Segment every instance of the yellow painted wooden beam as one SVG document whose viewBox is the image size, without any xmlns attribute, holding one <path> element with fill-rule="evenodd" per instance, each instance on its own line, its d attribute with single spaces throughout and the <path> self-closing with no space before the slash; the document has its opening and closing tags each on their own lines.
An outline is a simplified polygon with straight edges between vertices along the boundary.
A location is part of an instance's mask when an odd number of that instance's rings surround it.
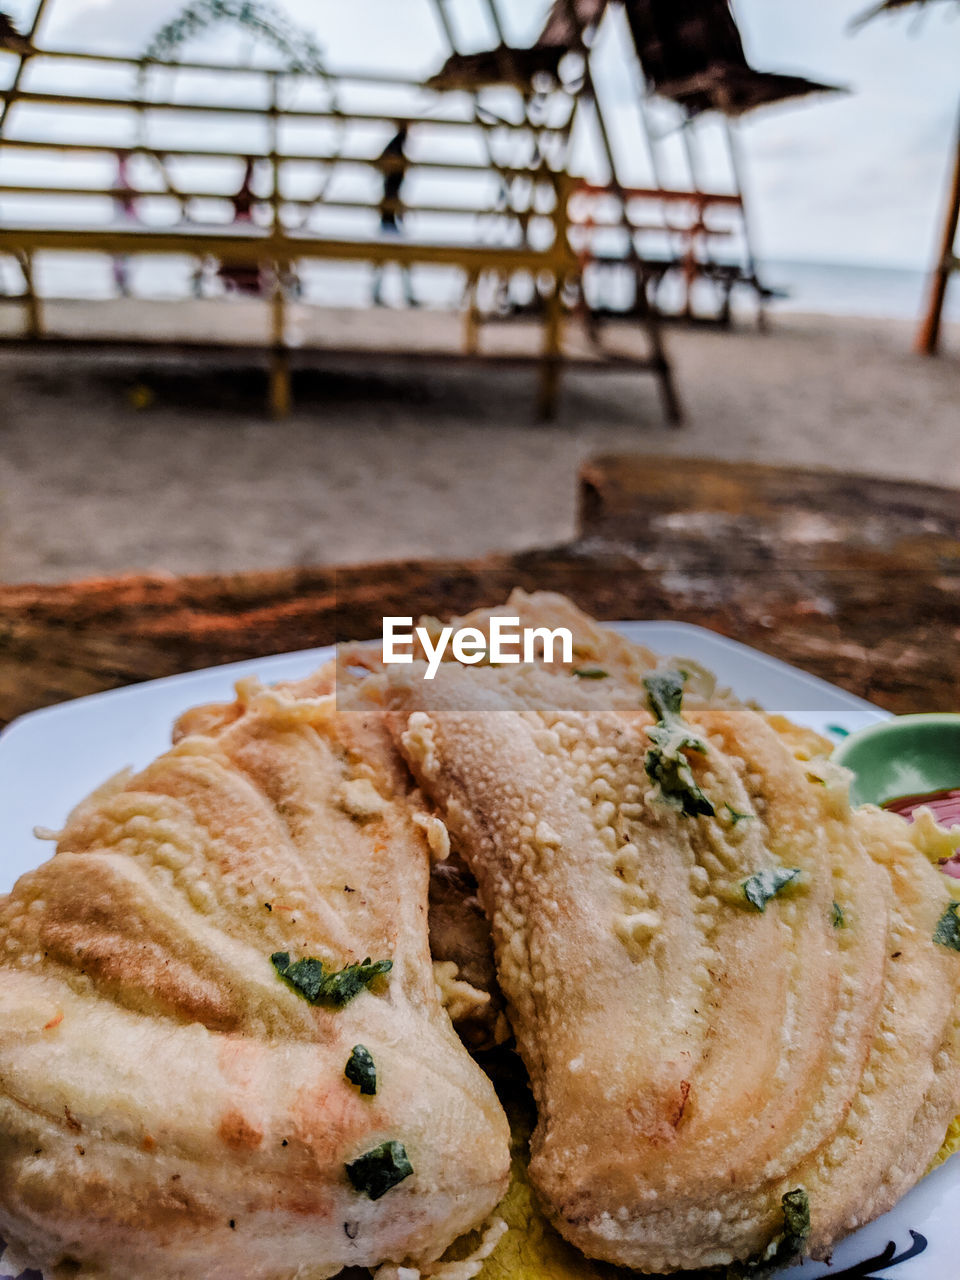
<svg viewBox="0 0 960 1280">
<path fill-rule="evenodd" d="M 325 163 L 376 169 L 380 172 L 402 168 L 406 171 L 465 173 L 512 178 L 521 177 L 551 185 L 562 176 L 559 172 L 543 167 L 536 169 L 506 166 L 493 168 L 488 164 L 450 161 L 403 159 L 392 162 L 373 157 L 284 152 L 279 156 L 282 162 L 298 162 L 319 165 Z M 177 146 L 165 147 L 148 147 L 140 145 L 122 148 L 115 142 L 58 142 L 21 136 L 3 138 L 3 148 L 47 152 L 113 155 L 120 149 L 147 155 L 209 159 L 235 159 L 238 152 Z M 269 160 L 269 153 L 246 149 L 242 154 L 257 160 Z"/>
<path fill-rule="evenodd" d="M 201 231 L 189 226 L 168 229 L 112 228 L 61 228 L 0 226 L 0 251 L 13 252 L 62 251 L 84 251 L 114 255 L 147 254 L 208 255 L 239 263 L 269 262 L 276 258 L 411 264 L 419 263 L 462 267 L 465 271 L 491 269 L 510 271 L 575 270 L 578 261 L 568 245 L 553 245 L 542 251 L 526 247 L 487 246 L 417 243 L 406 240 L 388 243 L 380 241 L 352 241 L 295 235 L 278 235 L 268 232 Z"/>
<path fill-rule="evenodd" d="M 262 117 L 269 107 L 256 105 L 161 101 L 141 98 L 98 97 L 86 94 L 73 94 L 31 90 L 0 91 L 0 101 L 33 105 L 48 105 L 111 110 L 192 113 Z M 409 115 L 381 112 L 369 112 L 285 107 L 280 113 L 283 118 L 341 122 L 406 124 L 411 127 L 419 125 L 439 126 L 476 130 L 480 127 L 474 119 L 434 115 Z M 558 128 L 526 122 L 511 122 L 498 119 L 493 127 L 516 133 L 537 134 L 562 132 Z"/>
</svg>

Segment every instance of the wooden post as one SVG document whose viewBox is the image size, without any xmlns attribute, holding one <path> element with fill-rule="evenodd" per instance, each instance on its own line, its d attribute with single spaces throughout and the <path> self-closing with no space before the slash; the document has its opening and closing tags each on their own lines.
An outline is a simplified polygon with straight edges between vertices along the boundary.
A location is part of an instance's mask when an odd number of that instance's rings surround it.
<svg viewBox="0 0 960 1280">
<path fill-rule="evenodd" d="M 286 303 L 284 280 L 293 265 L 280 255 L 274 258 L 271 303 L 272 325 L 272 343 L 269 398 L 271 415 L 276 419 L 286 418 L 290 413 L 292 405 L 292 388 L 289 353 L 287 346 Z M 279 140 L 279 76 L 272 72 L 269 77 L 270 87 L 270 107 L 271 229 L 275 245 L 285 238 L 282 224 Z"/>
<path fill-rule="evenodd" d="M 537 417 L 539 421 L 551 421 L 555 418 L 559 391 L 562 359 L 562 326 L 563 320 L 562 277 L 556 272 L 553 282 L 553 289 L 547 301 L 542 350 L 538 382 L 537 405 Z"/>
<path fill-rule="evenodd" d="M 26 311 L 26 331 L 29 338 L 33 340 L 39 340 L 43 335 L 43 310 L 41 301 L 36 292 L 33 268 L 33 258 L 31 253 L 25 251 L 17 255 L 17 260 L 25 282 L 25 289 L 23 300 Z"/>
<path fill-rule="evenodd" d="M 28 53 L 20 54 L 16 71 L 8 91 L 9 97 L 4 101 L 0 101 L 0 136 L 2 133 L 20 87 L 27 62 L 32 55 Z M 50 0 L 39 0 L 32 23 L 26 35 L 31 44 L 35 44 Z"/>
<path fill-rule="evenodd" d="M 951 273 L 960 269 L 960 261 L 955 252 L 958 224 L 960 220 L 960 117 L 958 117 L 956 148 L 951 188 L 948 199 L 939 259 L 935 265 L 931 279 L 927 309 L 916 338 L 915 347 L 917 353 L 931 356 L 937 353 L 947 286 Z"/>
<path fill-rule="evenodd" d="M 479 348 L 479 333 L 480 317 L 477 299 L 477 291 L 480 273 L 477 269 L 468 273 L 466 289 L 466 297 L 467 305 L 464 315 L 464 350 L 466 354 L 477 355 Z"/>
<path fill-rule="evenodd" d="M 271 416 L 277 420 L 289 417 L 292 407 L 292 385 L 289 354 L 285 348 L 275 347 L 272 352 L 269 377 L 269 399 Z"/>
<path fill-rule="evenodd" d="M 289 352 L 286 340 L 286 314 L 283 278 L 291 264 L 277 257 L 273 264 L 273 274 L 271 304 L 272 321 L 269 402 L 271 416 L 277 419 L 289 417 L 292 405 L 292 387 Z"/>
<path fill-rule="evenodd" d="M 689 320 L 693 318 L 693 293 L 698 276 L 697 261 L 697 235 L 689 228 L 683 237 L 684 242 L 683 265 L 684 297 L 683 316 Z M 695 144 L 690 131 L 690 121 L 686 120 L 680 128 L 680 132 L 693 192 L 697 195 L 701 193 Z M 703 220 L 702 203 L 697 201 L 698 217 Z"/>
<path fill-rule="evenodd" d="M 32 256 L 26 252 L 16 257 L 24 280 L 24 303 L 26 310 L 26 329 L 30 338 L 37 339 L 42 336 L 43 322 L 42 306 L 35 290 Z M 20 55 L 16 70 L 8 90 L 8 96 L 0 102 L 0 144 L 19 91 L 25 69 L 31 55 L 26 53 Z M 31 44 L 35 44 L 50 0 L 38 0 L 32 23 L 26 34 Z"/>
<path fill-rule="evenodd" d="M 552 290 L 546 302 L 537 402 L 537 416 L 540 421 L 553 421 L 556 413 L 563 359 L 564 313 L 563 291 L 565 280 L 565 269 L 570 253 L 568 240 L 569 226 L 569 202 L 572 184 L 567 174 L 556 173 L 552 175 L 555 197 L 554 219 L 555 239 L 552 249 L 553 269 Z"/>
<path fill-rule="evenodd" d="M 619 199 L 622 219 L 627 231 L 629 260 L 634 263 L 642 294 L 642 314 L 647 331 L 651 354 L 650 364 L 657 376 L 661 398 L 668 421 L 675 427 L 683 424 L 683 411 L 673 379 L 672 370 L 663 340 L 660 315 L 655 302 L 651 303 L 647 296 L 645 263 L 637 250 L 627 211 L 626 195 L 617 173 L 615 154 L 610 136 L 595 89 L 589 59 L 589 51 L 584 47 L 582 52 L 585 60 L 584 93 L 590 98 L 611 176 L 611 187 Z"/>
<path fill-rule="evenodd" d="M 766 303 L 759 284 L 758 265 L 755 251 L 752 222 L 747 210 L 747 195 L 745 187 L 746 180 L 739 132 L 727 114 L 721 113 L 730 161 L 736 187 L 740 200 L 740 209 L 742 229 L 747 256 L 747 265 L 754 282 L 757 298 L 757 326 L 762 332 L 767 326 Z"/>
</svg>

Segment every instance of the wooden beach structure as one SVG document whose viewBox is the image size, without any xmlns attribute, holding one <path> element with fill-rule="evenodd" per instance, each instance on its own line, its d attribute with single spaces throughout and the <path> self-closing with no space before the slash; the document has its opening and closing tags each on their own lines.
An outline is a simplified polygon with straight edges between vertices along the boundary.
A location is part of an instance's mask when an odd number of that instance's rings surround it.
<svg viewBox="0 0 960 1280">
<path fill-rule="evenodd" d="M 954 148 L 942 227 L 938 240 L 926 296 L 924 309 L 913 347 L 918 354 L 932 356 L 938 352 L 948 286 L 952 275 L 960 271 L 960 248 L 957 243 L 960 230 L 960 113 L 958 111 Z M 879 16 L 899 13 L 903 10 L 923 10 L 933 7 L 934 0 L 879 0 L 879 2 L 857 17 L 854 25 L 859 26 Z M 949 0 L 956 8 L 958 0 Z"/>
<path fill-rule="evenodd" d="M 919 354 L 934 355 L 938 352 L 948 285 L 953 274 L 960 272 L 960 247 L 958 243 L 958 225 L 960 221 L 960 114 L 958 114 L 954 155 L 941 235 L 928 289 L 926 306 L 916 340 L 915 347 Z"/>
<path fill-rule="evenodd" d="M 770 292 L 759 280 L 750 245 L 733 131 L 728 129 L 732 175 L 728 188 L 713 190 L 698 177 L 694 125 L 705 112 L 728 119 L 755 106 L 826 86 L 750 69 L 725 0 L 557 0 L 535 45 L 518 50 L 509 46 L 496 0 L 478 0 L 499 43 L 491 51 L 464 52 L 446 0 L 429 0 L 450 56 L 426 83 L 394 73 L 329 68 L 316 53 L 249 67 L 184 58 L 172 37 L 138 57 L 45 46 L 42 29 L 55 0 L 39 0 L 30 30 L 0 29 L 0 54 L 15 66 L 0 96 L 0 254 L 18 265 L 22 287 L 4 303 L 21 309 L 21 325 L 0 340 L 48 349 L 80 342 L 105 349 L 223 354 L 239 347 L 268 371 L 270 408 L 279 417 L 290 411 L 294 371 L 317 360 L 388 355 L 406 360 L 489 361 L 536 371 L 538 416 L 554 415 L 562 368 L 652 374 L 667 418 L 678 423 L 682 413 L 661 333 L 658 288 L 670 273 L 682 281 L 681 315 L 695 317 L 695 289 L 708 282 L 719 300 L 713 318 L 729 322 L 731 290 L 741 283 L 754 290 L 760 309 Z M 102 328 L 60 325 L 38 282 L 38 263 L 52 254 L 113 261 L 116 280 L 139 258 L 191 259 L 196 281 L 244 282 L 262 314 L 252 338 L 229 336 L 226 311 L 201 334 L 183 335 L 167 323 L 152 331 L 150 302 L 125 309 L 104 301 Z M 372 327 L 372 342 L 334 306 L 306 307 L 298 296 L 299 277 L 318 265 L 455 272 L 455 324 L 427 315 Z M 648 148 L 654 181 L 641 186 L 622 178 L 610 121 L 592 71 L 596 30 L 616 9 L 632 48 L 639 141 Z M 663 179 L 657 161 L 661 139 L 650 126 L 648 96 L 655 92 L 677 112 L 690 181 L 680 186 Z M 228 18 L 257 7 L 202 0 L 191 11 Z M 714 255 L 714 248 L 738 236 L 746 248 L 740 262 Z M 588 135 L 589 168 L 578 167 L 573 138 Z M 658 254 L 649 248 L 652 236 L 669 246 Z M 42 216 L 16 216 L 26 202 Z"/>
</svg>

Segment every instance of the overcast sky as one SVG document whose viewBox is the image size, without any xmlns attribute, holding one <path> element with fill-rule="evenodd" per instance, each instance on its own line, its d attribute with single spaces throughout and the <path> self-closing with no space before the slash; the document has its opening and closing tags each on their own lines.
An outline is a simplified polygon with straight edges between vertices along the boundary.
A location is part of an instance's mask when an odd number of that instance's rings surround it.
<svg viewBox="0 0 960 1280">
<path fill-rule="evenodd" d="M 960 4 L 934 3 L 927 15 L 880 19 L 851 35 L 849 19 L 861 10 L 866 0 L 736 0 L 736 11 L 751 61 L 760 68 L 800 71 L 829 82 L 849 85 L 852 93 L 759 111 L 742 127 L 753 216 L 761 251 L 773 257 L 922 267 L 928 265 L 944 197 L 960 92 Z M 442 48 L 429 0 L 288 0 L 287 9 L 298 22 L 315 32 L 331 68 L 372 66 L 426 73 L 436 67 Z M 181 6 L 180 0 L 53 0 L 43 42 L 133 53 L 142 52 L 152 31 Z M 531 34 L 548 0 L 501 0 L 517 39 Z M 469 15 L 481 10 L 480 0 L 455 0 L 452 7 L 460 16 L 466 44 L 483 44 L 483 30 Z M 190 50 L 203 55 L 236 48 L 233 38 L 221 34 Z M 1 0 L 22 21 L 28 20 L 36 0 Z"/>
</svg>

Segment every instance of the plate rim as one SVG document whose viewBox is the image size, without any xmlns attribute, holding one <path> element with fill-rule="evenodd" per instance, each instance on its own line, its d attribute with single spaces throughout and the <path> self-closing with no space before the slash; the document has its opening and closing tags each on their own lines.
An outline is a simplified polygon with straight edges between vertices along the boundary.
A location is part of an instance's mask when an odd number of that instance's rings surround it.
<svg viewBox="0 0 960 1280">
<path fill-rule="evenodd" d="M 24 724 L 61 713 L 68 707 L 99 705 L 136 695 L 142 691 L 172 684 L 186 684 L 193 679 L 215 673 L 225 675 L 233 671 L 249 671 L 253 665 L 272 664 L 309 657 L 316 662 L 328 661 L 334 654 L 337 647 L 334 643 L 208 665 L 147 680 L 137 681 L 49 704 L 21 714 L 0 729 L 0 743 Z M 600 622 L 602 627 L 624 634 L 624 628 L 643 627 L 667 627 L 703 637 L 733 652 L 749 655 L 750 659 L 773 671 L 784 670 L 814 687 L 823 689 L 848 701 L 850 708 L 877 713 L 885 718 L 893 715 L 885 709 L 823 678 L 725 634 L 699 624 L 667 619 L 619 619 Z"/>
</svg>

